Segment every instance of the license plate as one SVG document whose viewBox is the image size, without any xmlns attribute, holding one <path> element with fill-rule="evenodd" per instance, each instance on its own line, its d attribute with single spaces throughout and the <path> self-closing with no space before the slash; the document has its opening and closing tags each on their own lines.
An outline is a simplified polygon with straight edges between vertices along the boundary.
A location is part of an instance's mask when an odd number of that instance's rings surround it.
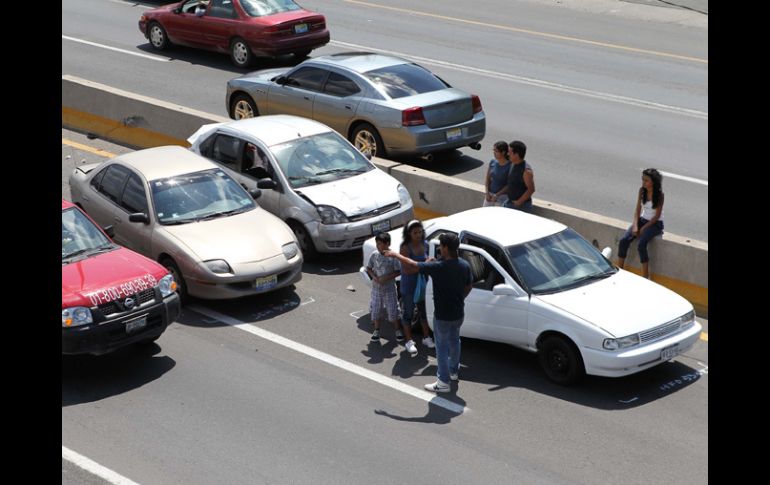
<svg viewBox="0 0 770 485">
<path fill-rule="evenodd" d="M 147 323 L 147 317 L 146 315 L 131 321 L 126 322 L 126 333 L 132 333 L 138 331 L 145 327 Z"/>
<path fill-rule="evenodd" d="M 446 135 L 447 141 L 452 141 L 458 139 L 462 137 L 462 129 L 460 128 L 457 128 L 453 129 L 447 130 Z"/>
<path fill-rule="evenodd" d="M 673 345 L 665 348 L 661 350 L 661 360 L 666 361 L 670 360 L 677 356 L 679 352 L 679 347 L 677 343 Z"/>
<path fill-rule="evenodd" d="M 255 281 L 255 289 L 258 290 L 263 291 L 271 289 L 277 286 L 277 275 L 272 275 L 270 276 L 257 278 Z"/>
<path fill-rule="evenodd" d="M 301 24 L 297 24 L 294 26 L 294 30 L 296 34 L 306 33 L 308 30 L 308 25 L 305 23 L 299 23 Z"/>
<path fill-rule="evenodd" d="M 386 220 L 373 224 L 372 225 L 372 234 L 375 235 L 381 232 L 385 232 L 389 231 L 391 227 L 390 220 Z"/>
</svg>

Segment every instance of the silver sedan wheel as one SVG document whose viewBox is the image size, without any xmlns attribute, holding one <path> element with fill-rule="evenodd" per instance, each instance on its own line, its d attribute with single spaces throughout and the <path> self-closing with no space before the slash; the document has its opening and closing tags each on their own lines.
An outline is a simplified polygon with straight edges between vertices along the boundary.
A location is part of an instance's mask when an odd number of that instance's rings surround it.
<svg viewBox="0 0 770 485">
<path fill-rule="evenodd" d="M 233 112 L 234 114 L 234 119 L 237 120 L 247 118 L 253 118 L 255 115 L 251 105 L 248 101 L 244 100 L 240 100 L 235 103 Z"/>
<path fill-rule="evenodd" d="M 162 49 L 165 43 L 165 33 L 159 25 L 155 24 L 150 28 L 150 41 L 154 48 Z"/>
<path fill-rule="evenodd" d="M 233 44 L 232 51 L 232 57 L 236 64 L 240 66 L 244 66 L 248 62 L 249 58 L 249 54 L 248 47 L 241 41 L 237 41 Z"/>
<path fill-rule="evenodd" d="M 356 135 L 354 141 L 354 145 L 362 154 L 367 155 L 376 156 L 378 148 L 376 139 L 372 133 L 366 130 L 360 130 Z"/>
</svg>

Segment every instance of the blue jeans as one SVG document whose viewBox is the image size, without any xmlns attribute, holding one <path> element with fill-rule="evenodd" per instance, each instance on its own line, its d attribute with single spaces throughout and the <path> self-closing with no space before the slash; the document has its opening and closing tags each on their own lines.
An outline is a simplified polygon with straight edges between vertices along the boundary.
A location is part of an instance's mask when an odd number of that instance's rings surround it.
<svg viewBox="0 0 770 485">
<path fill-rule="evenodd" d="M 520 210 L 528 213 L 532 213 L 532 209 L 533 205 L 531 199 L 526 202 L 521 205 L 522 206 L 517 207 L 513 205 L 513 201 L 509 200 L 506 200 L 502 207 L 512 208 L 516 210 Z"/>
<path fill-rule="evenodd" d="M 663 233 L 663 221 L 659 220 L 645 231 L 638 235 L 638 250 L 641 263 L 647 263 L 649 259 L 647 248 L 647 244 L 655 237 Z M 619 258 L 626 258 L 628 249 L 630 244 L 637 236 L 632 235 L 632 226 L 629 226 L 623 237 L 619 241 L 619 247 L 618 254 Z M 640 217 L 637 223 L 639 229 L 649 221 Z"/>
<path fill-rule="evenodd" d="M 458 373 L 460 362 L 461 342 L 459 332 L 464 319 L 450 321 L 437 319 L 434 317 L 433 327 L 436 349 L 436 355 L 438 367 L 437 377 L 441 382 L 450 383 L 449 375 Z"/>
</svg>

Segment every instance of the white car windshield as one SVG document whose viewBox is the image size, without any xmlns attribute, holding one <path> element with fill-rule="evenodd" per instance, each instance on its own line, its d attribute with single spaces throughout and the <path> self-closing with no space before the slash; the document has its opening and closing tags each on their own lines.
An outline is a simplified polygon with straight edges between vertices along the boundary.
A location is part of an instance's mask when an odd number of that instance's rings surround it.
<svg viewBox="0 0 770 485">
<path fill-rule="evenodd" d="M 99 229 L 95 224 L 76 208 L 71 208 L 62 211 L 62 262 L 66 263 L 77 256 L 87 256 L 94 253 L 110 250 L 116 247 Z"/>
<path fill-rule="evenodd" d="M 506 250 L 517 274 L 532 293 L 538 294 L 553 293 L 575 288 L 618 272 L 597 249 L 573 230 L 568 228 L 556 234 L 522 244 L 507 247 Z"/>
<path fill-rule="evenodd" d="M 281 170 L 293 188 L 328 182 L 353 176 L 373 170 L 374 166 L 356 149 L 334 131 L 298 139 L 270 147 L 271 151 L 277 160 Z"/>
<path fill-rule="evenodd" d="M 211 169 L 203 171 L 155 180 L 150 182 L 155 210 L 159 222 L 164 225 L 180 224 L 226 216 L 244 212 L 254 209 L 256 204 L 250 195 L 234 180 L 223 171 L 219 169 Z"/>
</svg>

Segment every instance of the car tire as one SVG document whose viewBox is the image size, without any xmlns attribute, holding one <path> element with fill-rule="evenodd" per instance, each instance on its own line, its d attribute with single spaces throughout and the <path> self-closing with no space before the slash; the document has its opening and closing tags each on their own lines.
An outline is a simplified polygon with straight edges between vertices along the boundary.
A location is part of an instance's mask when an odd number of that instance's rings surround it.
<svg viewBox="0 0 770 485">
<path fill-rule="evenodd" d="M 172 274 L 176 283 L 177 283 L 180 302 L 186 302 L 188 298 L 187 290 L 183 275 L 174 261 L 169 257 L 161 259 L 160 264 L 163 266 Z"/>
<path fill-rule="evenodd" d="M 574 343 L 567 339 L 560 336 L 547 336 L 541 344 L 538 351 L 538 356 L 540 364 L 549 379 L 558 384 L 563 385 L 572 385 L 579 381 L 585 373 L 584 365 L 579 352 Z"/>
<path fill-rule="evenodd" d="M 234 95 L 231 102 L 230 113 L 230 118 L 237 120 L 259 116 L 259 112 L 256 104 L 252 98 L 248 95 L 243 93 L 239 93 Z"/>
<path fill-rule="evenodd" d="M 318 256 L 318 252 L 310 235 L 304 226 L 300 223 L 293 221 L 288 224 L 296 236 L 301 251 L 302 251 L 304 260 L 309 261 L 315 260 Z"/>
<path fill-rule="evenodd" d="M 365 155 L 369 152 L 372 157 L 386 157 L 386 150 L 384 144 L 380 135 L 375 127 L 368 123 L 361 123 L 355 127 L 351 135 L 350 141 L 359 151 Z"/>
<path fill-rule="evenodd" d="M 165 30 L 161 24 L 157 22 L 151 22 L 148 27 L 148 39 L 152 47 L 157 50 L 166 50 L 171 44 L 168 38 L 167 34 Z"/>
<path fill-rule="evenodd" d="M 241 68 L 245 68 L 250 66 L 253 59 L 253 55 L 248 45 L 244 39 L 240 38 L 236 38 L 231 41 L 230 48 L 230 54 L 233 64 Z"/>
</svg>

